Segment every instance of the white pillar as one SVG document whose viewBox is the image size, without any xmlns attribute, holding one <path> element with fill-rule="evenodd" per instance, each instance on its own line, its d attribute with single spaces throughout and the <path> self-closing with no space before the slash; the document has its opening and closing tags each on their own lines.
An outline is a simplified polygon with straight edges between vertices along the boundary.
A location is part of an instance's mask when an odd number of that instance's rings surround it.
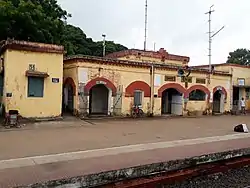
<svg viewBox="0 0 250 188">
<path fill-rule="evenodd" d="M 115 97 L 111 96 L 111 103 L 110 101 L 111 104 L 110 115 L 112 115 L 114 111 L 114 101 Z"/>
<path fill-rule="evenodd" d="M 113 90 L 109 89 L 108 102 L 108 115 L 111 115 L 113 111 L 113 100 L 114 100 L 112 96 L 112 91 Z"/>
<path fill-rule="evenodd" d="M 89 114 L 90 112 L 89 106 L 90 102 L 89 100 L 90 98 L 88 94 L 87 99 L 86 104 L 87 102 L 86 107 L 86 113 Z"/>
<path fill-rule="evenodd" d="M 220 105 L 220 113 L 224 113 L 225 97 L 225 95 L 223 94 L 221 94 Z"/>
</svg>

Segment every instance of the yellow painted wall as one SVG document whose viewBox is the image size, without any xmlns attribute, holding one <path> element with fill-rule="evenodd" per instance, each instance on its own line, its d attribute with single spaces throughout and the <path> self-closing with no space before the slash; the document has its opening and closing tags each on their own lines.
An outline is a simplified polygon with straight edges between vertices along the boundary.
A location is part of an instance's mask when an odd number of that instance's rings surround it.
<svg viewBox="0 0 250 188">
<path fill-rule="evenodd" d="M 122 112 L 123 115 L 130 115 L 131 113 L 131 109 L 133 105 L 134 98 L 132 97 L 123 97 L 123 101 Z M 144 113 L 151 112 L 149 111 L 150 109 L 150 97 L 145 97 L 142 101 L 143 106 L 142 107 L 142 108 L 144 112 Z"/>
<path fill-rule="evenodd" d="M 232 97 L 231 99 L 231 94 L 233 90 L 233 88 L 231 84 L 232 78 L 233 77 L 229 77 L 214 75 L 212 75 L 211 80 L 211 86 L 209 87 L 210 91 L 213 91 L 213 88 L 217 86 L 222 86 L 226 89 L 227 93 L 227 99 L 224 104 L 225 105 L 224 108 L 225 111 L 230 111 L 231 107 Z"/>
<path fill-rule="evenodd" d="M 133 97 L 125 97 L 125 88 L 131 83 L 135 81 L 144 81 L 150 85 L 150 73 L 149 69 L 141 68 L 129 67 L 113 65 L 106 65 L 104 64 L 100 65 L 96 63 L 91 63 L 86 61 L 84 62 L 79 62 L 73 66 L 78 67 L 83 67 L 87 69 L 88 75 L 88 81 L 95 78 L 99 76 L 104 77 L 113 82 L 116 87 L 122 86 L 123 90 L 122 107 L 122 111 L 123 115 L 130 114 L 131 106 L 132 101 L 133 103 Z M 212 92 L 214 87 L 221 86 L 225 87 L 228 93 L 228 97 L 225 106 L 225 111 L 228 111 L 230 108 L 230 89 L 228 85 L 230 82 L 230 76 L 217 76 L 213 75 L 211 79 L 211 85 L 204 84 Z M 157 70 L 156 68 L 155 73 L 161 76 L 161 82 L 159 86 L 155 86 L 154 91 L 155 94 L 158 94 L 158 89 L 162 86 L 167 83 L 172 83 L 164 81 L 165 75 L 169 75 L 176 76 L 178 72 L 169 70 Z M 188 109 L 193 110 L 202 111 L 206 108 L 207 102 L 205 101 L 189 101 L 188 105 Z M 154 100 L 154 115 L 161 115 L 161 98 L 157 97 Z M 189 88 L 193 85 L 197 85 L 196 83 L 196 78 L 205 78 L 208 76 L 204 74 L 194 73 L 190 73 L 193 78 L 193 82 L 189 84 Z M 144 98 L 143 103 L 143 108 L 144 112 L 148 112 L 150 99 L 148 96 L 148 98 Z M 176 77 L 176 83 L 178 83 L 185 87 L 185 84 L 181 82 L 181 78 Z M 72 76 L 72 77 L 77 84 L 78 75 Z M 76 71 L 72 71 L 72 73 L 76 74 Z M 66 71 L 63 76 L 66 77 Z M 66 66 L 70 66 L 65 64 L 64 69 Z M 99 70 L 100 66 L 102 69 Z M 202 85 L 202 84 L 198 84 L 198 85 Z"/>
<path fill-rule="evenodd" d="M 246 87 L 250 87 L 250 69 L 248 68 L 241 67 L 235 66 L 228 64 L 227 66 L 223 65 L 224 66 L 216 66 L 215 69 L 217 70 L 226 71 L 230 72 L 233 76 L 232 77 L 232 85 L 238 86 L 238 78 L 244 78 L 245 80 L 245 85 Z M 246 99 L 246 92 L 245 87 L 241 87 L 243 88 L 239 88 L 240 92 L 241 92 L 243 97 Z M 250 99 L 246 100 L 246 109 L 249 110 L 250 108 Z M 231 92 L 233 92 L 233 89 L 231 89 Z"/>
<path fill-rule="evenodd" d="M 127 60 L 141 62 L 151 62 L 164 64 L 173 65 L 177 65 L 181 66 L 184 64 L 180 61 L 167 60 L 163 61 L 165 62 L 161 61 L 161 59 L 149 57 L 145 57 L 141 56 L 139 59 L 138 57 L 133 55 L 128 55 L 130 56 L 122 57 L 121 57 L 117 59 L 123 60 Z"/>
<path fill-rule="evenodd" d="M 29 118 L 40 117 L 55 117 L 61 115 L 62 99 L 62 93 L 63 71 L 63 54 L 41 53 L 29 52 L 25 51 L 7 50 L 5 53 L 4 72 L 5 70 L 4 87 L 4 103 L 7 111 L 12 109 L 19 110 L 21 116 Z M 25 71 L 29 69 L 29 64 L 36 64 L 36 71 L 47 72 L 50 76 L 44 80 L 44 96 L 40 98 L 27 97 L 28 89 L 28 79 L 25 75 Z M 59 78 L 60 82 L 58 83 L 52 83 L 52 78 Z M 12 97 L 8 98 L 6 97 L 6 93 L 12 93 Z"/>
<path fill-rule="evenodd" d="M 219 86 L 223 86 L 226 90 L 228 94 L 228 96 L 225 104 L 225 111 L 229 111 L 230 109 L 230 77 L 212 75 L 211 80 L 211 84 L 207 84 L 207 79 L 205 84 L 196 83 L 196 78 L 202 78 L 206 79 L 207 75 L 206 74 L 196 73 L 192 73 L 191 72 L 190 77 L 192 77 L 192 83 L 188 83 L 188 88 L 192 87 L 194 85 L 202 85 L 206 87 L 212 92 L 215 87 Z M 187 107 L 190 111 L 203 111 L 206 109 L 207 103 L 206 101 L 189 101 Z M 165 77 L 165 75 L 171 76 L 175 76 L 177 72 L 171 71 L 157 70 L 156 69 L 155 74 L 161 75 L 161 86 L 155 86 L 154 91 L 156 95 L 158 93 L 158 89 L 163 85 L 167 83 L 174 83 L 172 82 L 164 81 Z M 155 108 L 156 114 L 160 114 L 161 106 L 161 100 L 159 97 L 155 102 Z M 181 82 L 181 78 L 180 77 L 176 77 L 176 82 L 185 88 L 185 83 Z"/>
<path fill-rule="evenodd" d="M 215 70 L 224 71 L 226 71 L 232 74 L 233 76 L 233 85 L 237 85 L 238 84 L 237 79 L 240 78 L 244 78 L 245 80 L 245 84 L 246 86 L 250 86 L 250 69 L 248 68 L 234 66 L 229 64 L 228 66 L 222 65 L 224 66 L 217 66 L 216 65 Z"/>
<path fill-rule="evenodd" d="M 238 85 L 238 78 L 244 78 L 245 80 L 245 85 L 246 87 L 250 87 L 250 70 L 249 68 L 237 67 L 233 67 L 232 65 L 231 70 L 232 68 L 233 80 L 233 85 Z M 242 95 L 246 100 L 246 91 L 244 87 L 243 88 L 239 88 L 242 93 Z M 246 109 L 249 110 L 250 108 L 250 99 L 247 99 L 246 102 Z"/>
<path fill-rule="evenodd" d="M 150 79 L 149 70 L 147 69 L 136 69 L 129 67 L 125 67 L 110 65 L 101 65 L 101 71 L 99 72 L 100 65 L 92 63 L 84 62 L 83 63 L 79 62 L 76 66 L 81 67 L 87 68 L 88 72 L 88 81 L 89 81 L 99 76 L 100 77 L 104 77 L 112 82 L 118 88 L 120 85 L 123 89 L 124 94 L 122 98 L 122 105 L 123 103 L 122 110 L 122 114 L 126 115 L 130 114 L 131 104 L 131 98 L 125 97 L 125 90 L 127 86 L 133 82 L 138 80 L 143 81 L 149 84 L 150 86 Z M 143 109 L 145 113 L 147 109 L 147 104 L 149 100 L 149 98 L 144 98 L 143 105 Z M 73 80 L 77 82 L 79 81 L 77 80 Z M 77 76 L 74 78 L 78 78 Z"/>
<path fill-rule="evenodd" d="M 1 54 L 0 58 L 4 59 L 4 62 L 7 58 L 7 53 L 3 53 L 5 54 Z M 3 65 L 3 61 L 0 61 L 0 72 L 3 73 Z M 0 103 L 3 104 L 5 97 L 4 99 L 4 94 L 2 95 L 0 95 Z M 3 74 L 1 76 L 3 80 Z"/>
<path fill-rule="evenodd" d="M 250 69 L 248 68 L 236 67 L 232 67 L 233 81 L 233 85 L 237 85 L 238 84 L 237 79 L 240 78 L 244 78 L 245 80 L 245 85 L 250 87 Z"/>
</svg>

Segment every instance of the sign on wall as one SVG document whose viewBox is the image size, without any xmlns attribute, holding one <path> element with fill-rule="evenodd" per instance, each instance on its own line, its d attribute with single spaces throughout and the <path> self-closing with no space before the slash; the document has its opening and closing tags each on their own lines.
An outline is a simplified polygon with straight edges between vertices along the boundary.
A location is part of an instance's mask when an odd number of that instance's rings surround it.
<svg viewBox="0 0 250 188">
<path fill-rule="evenodd" d="M 239 78 L 238 79 L 238 85 L 240 86 L 244 86 L 245 84 L 245 79 Z"/>
<path fill-rule="evenodd" d="M 222 87 L 220 86 L 219 85 L 216 89 L 216 91 L 222 91 Z"/>
<path fill-rule="evenodd" d="M 161 75 L 157 74 L 155 74 L 154 82 L 154 86 L 158 87 L 161 86 Z"/>
<path fill-rule="evenodd" d="M 52 83 L 59 83 L 59 78 L 52 78 Z"/>
<path fill-rule="evenodd" d="M 86 68 L 78 68 L 78 77 L 79 83 L 81 83 L 86 84 L 88 80 L 88 69 Z"/>
<path fill-rule="evenodd" d="M 6 93 L 6 97 L 9 97 L 7 98 L 12 97 L 12 93 Z"/>
<path fill-rule="evenodd" d="M 97 86 L 99 84 L 101 84 L 106 85 L 107 83 L 103 81 L 96 81 Z"/>
</svg>

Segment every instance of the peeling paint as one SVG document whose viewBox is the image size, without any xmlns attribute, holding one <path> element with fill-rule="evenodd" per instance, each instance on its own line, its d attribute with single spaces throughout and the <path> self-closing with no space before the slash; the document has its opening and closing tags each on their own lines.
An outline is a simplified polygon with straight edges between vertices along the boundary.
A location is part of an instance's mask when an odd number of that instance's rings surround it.
<svg viewBox="0 0 250 188">
<path fill-rule="evenodd" d="M 27 91 L 28 80 L 25 73 L 29 68 L 29 64 L 35 62 L 37 71 L 45 72 L 49 72 L 51 77 L 59 78 L 61 81 L 63 77 L 62 68 L 63 70 L 63 61 L 62 63 L 63 54 L 52 54 L 48 52 L 39 53 L 39 52 L 24 51 L 16 49 L 17 50 L 11 50 L 7 49 L 5 53 L 7 56 L 5 63 L 4 71 L 4 93 L 3 102 L 5 106 L 7 112 L 10 110 L 18 110 L 21 116 L 26 118 L 35 117 L 49 117 L 56 116 L 61 113 L 62 97 L 62 81 L 56 84 L 51 82 L 51 78 L 45 78 L 44 83 L 43 97 L 27 97 Z M 19 44 L 27 47 L 29 46 L 33 48 L 45 48 L 50 47 L 56 50 L 57 46 L 44 45 L 36 43 L 36 44 L 25 42 Z M 12 93 L 12 97 L 6 97 L 6 93 Z M 20 43 L 17 43 L 14 40 L 15 45 Z M 59 46 L 57 50 L 62 49 Z M 18 69 L 16 68 L 18 61 Z"/>
</svg>

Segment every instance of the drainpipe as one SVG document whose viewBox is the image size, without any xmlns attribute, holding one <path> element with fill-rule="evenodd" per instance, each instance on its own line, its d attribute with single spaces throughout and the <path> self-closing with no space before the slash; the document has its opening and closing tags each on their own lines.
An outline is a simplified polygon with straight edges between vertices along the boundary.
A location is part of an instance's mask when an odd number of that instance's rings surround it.
<svg viewBox="0 0 250 188">
<path fill-rule="evenodd" d="M 155 73 L 154 68 L 154 64 L 151 65 L 150 74 L 150 93 L 151 91 L 150 96 L 150 116 L 153 116 L 154 108 L 154 79 Z"/>
<path fill-rule="evenodd" d="M 226 97 L 230 97 L 230 111 L 234 110 L 233 109 L 233 104 L 234 106 L 233 102 L 234 104 L 233 97 L 233 69 L 231 66 L 231 72 L 230 70 L 231 75 L 230 80 L 230 93 L 228 94 L 231 94 Z"/>
<path fill-rule="evenodd" d="M 2 87 L 3 87 L 2 90 L 2 95 L 3 93 L 2 100 L 0 102 L 0 116 L 4 116 L 5 115 L 4 112 L 5 112 L 4 109 L 4 98 L 5 100 L 4 93 L 4 79 L 5 81 L 4 76 L 4 58 L 0 56 L 1 70 L 3 84 Z"/>
</svg>

